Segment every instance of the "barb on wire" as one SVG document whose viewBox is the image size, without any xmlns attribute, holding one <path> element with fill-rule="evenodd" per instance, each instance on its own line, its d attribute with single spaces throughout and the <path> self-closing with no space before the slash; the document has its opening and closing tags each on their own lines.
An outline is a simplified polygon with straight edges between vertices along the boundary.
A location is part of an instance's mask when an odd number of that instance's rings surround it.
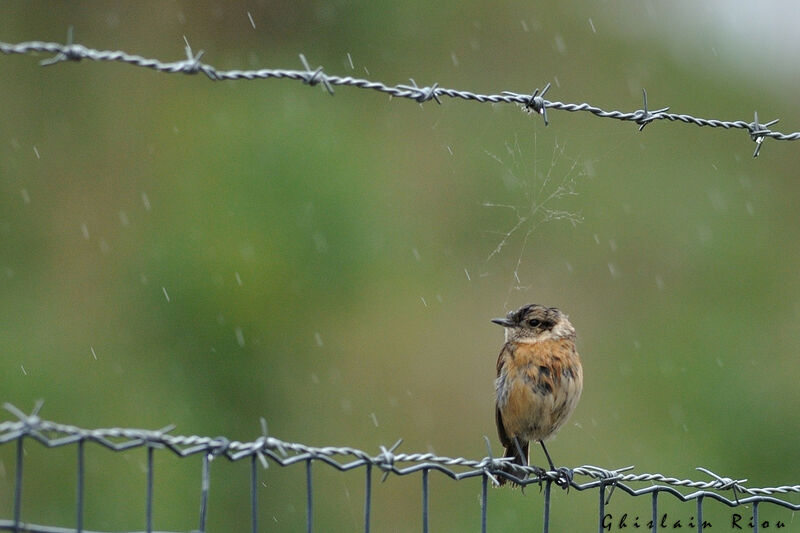
<svg viewBox="0 0 800 533">
<path fill-rule="evenodd" d="M 184 35 L 185 45 L 185 52 L 187 57 L 185 66 L 183 72 L 187 74 L 194 74 L 200 71 L 202 64 L 200 60 L 204 54 L 204 50 L 200 50 L 197 54 L 194 54 L 187 38 Z"/>
<path fill-rule="evenodd" d="M 779 119 L 775 119 L 763 125 L 759 124 L 758 115 L 757 110 L 754 114 L 754 120 L 748 127 L 751 139 L 757 144 L 753 156 L 754 158 L 758 156 L 763 142 L 766 136 L 770 133 L 769 126 L 773 125 L 779 121 Z"/>
<path fill-rule="evenodd" d="M 548 101 L 544 100 L 545 95 L 551 87 L 551 84 L 548 82 L 540 94 L 537 87 L 528 99 L 521 107 L 529 113 L 534 112 L 542 115 L 546 127 L 549 123 L 546 110 Z M 502 95 L 516 96 L 516 93 L 508 91 L 503 91 Z"/>
<path fill-rule="evenodd" d="M 576 104 L 545 100 L 544 96 L 550 87 L 549 82 L 540 94 L 537 88 L 533 94 L 521 94 L 510 91 L 503 91 L 498 94 L 481 94 L 463 90 L 445 88 L 436 83 L 420 88 L 412 78 L 410 84 L 388 85 L 381 82 L 351 77 L 326 74 L 321 66 L 312 69 L 304 56 L 299 55 L 304 70 L 277 69 L 239 70 L 221 70 L 201 61 L 203 50 L 194 55 L 187 41 L 185 49 L 187 59 L 168 63 L 120 51 L 96 50 L 73 42 L 71 27 L 65 44 L 50 42 L 32 41 L 13 44 L 0 41 L 0 52 L 7 54 L 26 54 L 43 52 L 55 54 L 52 58 L 42 61 L 42 65 L 50 65 L 64 61 L 78 61 L 85 59 L 96 61 L 113 61 L 156 70 L 165 73 L 204 74 L 213 81 L 230 80 L 280 79 L 284 78 L 299 81 L 311 86 L 321 84 L 329 94 L 334 95 L 333 86 L 338 85 L 373 90 L 389 94 L 394 97 L 411 99 L 421 103 L 433 100 L 440 104 L 443 96 L 485 103 L 500 103 L 517 104 L 527 111 L 542 114 L 545 125 L 549 125 L 547 108 L 573 112 L 588 112 L 598 117 L 638 123 L 640 132 L 647 125 L 657 120 L 664 120 L 714 128 L 745 129 L 756 146 L 753 156 L 757 157 L 765 138 L 780 140 L 800 140 L 800 132 L 783 133 L 769 129 L 778 119 L 760 125 L 756 114 L 754 122 L 707 119 L 685 114 L 668 113 L 669 106 L 653 111 L 648 110 L 647 93 L 643 90 L 644 100 L 643 108 L 633 112 L 607 111 L 587 103 Z"/>
<path fill-rule="evenodd" d="M 659 115 L 664 113 L 669 110 L 669 107 L 662 108 L 658 110 L 651 112 L 648 109 L 647 93 L 645 89 L 643 89 L 643 109 L 635 112 L 639 116 L 635 120 L 638 125 L 639 123 L 639 131 L 641 131 L 651 122 L 659 118 Z"/>
</svg>

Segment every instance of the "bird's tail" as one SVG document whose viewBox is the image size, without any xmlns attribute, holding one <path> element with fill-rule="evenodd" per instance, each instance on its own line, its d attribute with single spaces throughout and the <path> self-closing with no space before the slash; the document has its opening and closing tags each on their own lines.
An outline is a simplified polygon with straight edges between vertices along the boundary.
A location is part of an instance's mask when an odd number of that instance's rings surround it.
<svg viewBox="0 0 800 533">
<path fill-rule="evenodd" d="M 515 438 L 510 444 L 505 447 L 505 453 L 504 457 L 513 457 L 512 463 L 517 465 L 528 466 L 529 445 L 529 441 L 521 441 Z M 508 465 L 504 465 L 503 471 L 519 478 L 524 479 L 523 475 Z M 498 477 L 498 485 L 502 486 L 508 483 L 513 487 L 518 487 L 520 485 L 503 477 Z"/>
</svg>

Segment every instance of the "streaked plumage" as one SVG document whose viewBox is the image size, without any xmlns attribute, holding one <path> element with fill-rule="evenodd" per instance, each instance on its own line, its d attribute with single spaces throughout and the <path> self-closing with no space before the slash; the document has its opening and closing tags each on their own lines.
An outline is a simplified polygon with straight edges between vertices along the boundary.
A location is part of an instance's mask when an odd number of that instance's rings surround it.
<svg viewBox="0 0 800 533">
<path fill-rule="evenodd" d="M 497 361 L 496 398 L 496 420 L 499 438 L 505 449 L 505 457 L 514 457 L 514 463 L 528 465 L 529 441 L 541 442 L 551 468 L 554 468 L 543 442 L 554 435 L 563 425 L 574 410 L 580 398 L 583 382 L 581 362 L 575 346 L 575 331 L 567 317 L 557 309 L 534 304 L 530 304 L 508 314 L 506 318 L 492 320 L 506 328 L 506 339 Z M 506 481 L 500 478 L 500 485 Z"/>
</svg>

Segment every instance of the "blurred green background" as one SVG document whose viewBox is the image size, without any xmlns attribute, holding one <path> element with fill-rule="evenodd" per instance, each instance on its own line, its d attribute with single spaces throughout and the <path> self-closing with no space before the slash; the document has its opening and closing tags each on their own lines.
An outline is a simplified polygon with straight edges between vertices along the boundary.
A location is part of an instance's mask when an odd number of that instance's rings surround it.
<svg viewBox="0 0 800 533">
<path fill-rule="evenodd" d="M 514 107 L 445 99 L 424 104 L 341 86 L 332 98 L 320 88 L 283 80 L 213 83 L 201 76 L 167 75 L 119 64 L 65 63 L 42 69 L 39 57 L 3 56 L 0 61 L 0 328 L 2 399 L 28 411 L 42 398 L 44 418 L 86 427 L 161 427 L 174 422 L 178 433 L 256 439 L 264 416 L 274 437 L 316 445 L 347 445 L 375 452 L 403 437 L 401 451 L 481 458 L 486 434 L 499 452 L 494 425 L 492 378 L 503 333 L 488 320 L 529 301 L 558 306 L 569 314 L 578 331 L 586 382 L 581 405 L 549 448 L 558 464 L 621 467 L 698 479 L 697 465 L 760 486 L 798 483 L 795 464 L 800 300 L 798 143 L 767 141 L 757 160 L 747 133 L 659 122 L 638 133 L 636 125 L 550 110 L 550 126 Z M 301 68 L 300 52 L 328 73 L 493 93 L 525 92 L 554 83 L 546 98 L 630 111 L 641 107 L 641 88 L 647 88 L 651 107 L 727 120 L 781 117 L 780 131 L 799 130 L 797 55 L 789 5 L 663 3 L 604 2 L 320 2 L 3 3 L 0 7 L 0 41 L 63 41 L 71 24 L 77 43 L 171 61 L 183 59 L 184 36 L 216 68 Z M 144 528 L 145 451 L 114 454 L 91 445 L 87 450 L 87 528 L 120 530 Z M 27 443 L 23 519 L 67 527 L 74 523 L 74 449 L 47 450 Z M 155 526 L 161 530 L 195 528 L 199 504 L 200 457 L 178 460 L 165 451 L 156 457 Z M 355 531 L 361 527 L 363 475 L 314 468 L 318 531 Z M 300 467 L 262 471 L 261 520 L 265 531 L 299 531 L 305 525 L 304 470 Z M 248 464 L 212 463 L 210 531 L 244 531 L 248 526 Z M 479 480 L 455 483 L 434 472 L 431 476 L 431 531 L 479 530 Z M 420 477 L 412 476 L 374 484 L 373 531 L 419 531 Z M 489 525 L 492 531 L 537 530 L 541 520 L 541 495 L 535 490 L 490 492 Z M 596 528 L 596 493 L 554 494 L 553 531 Z M 13 446 L 0 448 L 0 517 L 12 516 Z M 609 511 L 647 513 L 647 503 L 618 494 Z M 691 504 L 674 508 L 683 519 L 694 514 Z"/>
</svg>

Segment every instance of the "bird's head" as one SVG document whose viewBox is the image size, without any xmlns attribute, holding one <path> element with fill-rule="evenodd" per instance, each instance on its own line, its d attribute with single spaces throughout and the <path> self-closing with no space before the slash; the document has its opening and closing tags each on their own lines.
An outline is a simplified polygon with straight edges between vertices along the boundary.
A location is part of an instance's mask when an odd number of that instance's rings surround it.
<svg viewBox="0 0 800 533">
<path fill-rule="evenodd" d="M 558 309 L 537 304 L 528 304 L 515 311 L 510 311 L 505 318 L 498 318 L 492 319 L 493 323 L 503 326 L 505 330 L 506 342 L 532 343 L 561 338 L 574 338 L 575 330 L 567 316 Z"/>
</svg>

